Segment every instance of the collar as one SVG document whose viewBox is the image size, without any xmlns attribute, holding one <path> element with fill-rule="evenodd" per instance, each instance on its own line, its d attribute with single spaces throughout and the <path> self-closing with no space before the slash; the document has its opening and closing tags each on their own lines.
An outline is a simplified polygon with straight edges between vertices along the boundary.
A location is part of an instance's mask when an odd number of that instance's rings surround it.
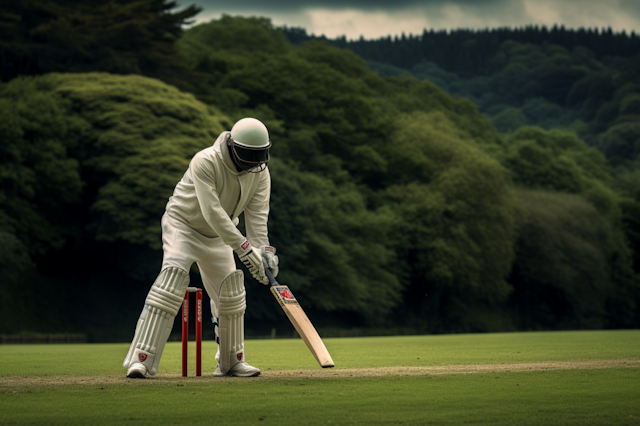
<svg viewBox="0 0 640 426">
<path fill-rule="evenodd" d="M 238 172 L 232 159 L 226 142 L 230 134 L 230 131 L 225 131 L 220 134 L 218 138 L 214 144 L 214 149 L 222 160 L 225 167 L 230 173 L 237 176 L 247 174 L 247 172 L 245 171 Z"/>
</svg>

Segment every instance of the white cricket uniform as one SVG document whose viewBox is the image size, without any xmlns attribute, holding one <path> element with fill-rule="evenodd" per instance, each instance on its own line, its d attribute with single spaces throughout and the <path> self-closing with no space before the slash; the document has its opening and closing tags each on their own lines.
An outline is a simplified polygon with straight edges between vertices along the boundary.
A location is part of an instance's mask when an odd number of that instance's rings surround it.
<svg viewBox="0 0 640 426">
<path fill-rule="evenodd" d="M 164 254 L 162 269 L 176 267 L 188 271 L 194 261 L 198 265 L 207 293 L 217 306 L 221 281 L 236 269 L 232 248 L 238 248 L 246 239 L 237 228 L 238 216 L 244 212 L 247 238 L 255 249 L 269 243 L 267 225 L 271 185 L 268 167 L 260 173 L 237 172 L 231 158 L 226 142 L 229 132 L 223 132 L 212 146 L 199 152 L 193 157 L 187 170 L 168 201 L 162 221 L 163 248 Z"/>
<path fill-rule="evenodd" d="M 259 173 L 237 172 L 226 144 L 230 132 L 223 132 L 212 146 L 199 152 L 193 157 L 187 170 L 168 201 L 162 221 L 163 261 L 161 271 L 150 289 L 137 325 L 132 343 L 123 364 L 129 377 L 145 377 L 156 374 L 163 350 L 182 302 L 189 280 L 189 269 L 194 262 L 198 264 L 205 288 L 211 300 L 211 309 L 214 317 L 225 316 L 220 324 L 222 353 L 222 364 L 226 369 L 219 372 L 222 376 L 239 365 L 233 374 L 249 376 L 259 374 L 259 370 L 244 363 L 244 317 L 246 295 L 241 271 L 237 272 L 232 249 L 242 245 L 246 239 L 236 227 L 239 215 L 244 212 L 247 238 L 255 248 L 269 245 L 267 229 L 270 193 L 270 177 L 268 168 Z M 226 281 L 225 288 L 221 293 L 222 283 Z"/>
</svg>

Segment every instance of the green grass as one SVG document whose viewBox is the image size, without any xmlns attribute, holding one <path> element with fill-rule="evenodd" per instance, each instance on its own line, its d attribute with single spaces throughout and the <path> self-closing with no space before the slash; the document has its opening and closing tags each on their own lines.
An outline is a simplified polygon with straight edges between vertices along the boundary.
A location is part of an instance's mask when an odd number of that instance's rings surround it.
<svg viewBox="0 0 640 426">
<path fill-rule="evenodd" d="M 545 332 L 382 337 L 347 338 L 325 339 L 325 343 L 333 358 L 337 368 L 350 368 L 400 366 L 426 366 L 460 364 L 519 363 L 524 362 L 595 360 L 637 358 L 640 354 L 640 331 L 636 330 L 612 331 Z M 123 373 L 122 362 L 128 350 L 129 344 L 66 344 L 53 345 L 41 344 L 37 345 L 0 345 L 0 377 L 11 375 L 86 375 Z M 245 348 L 248 362 L 266 370 L 315 369 L 319 366 L 300 339 L 248 340 Z M 158 373 L 180 373 L 180 342 L 168 342 Z M 213 373 L 215 344 L 211 342 L 203 342 L 203 373 Z M 195 344 L 191 341 L 189 365 L 193 371 Z"/>
<path fill-rule="evenodd" d="M 195 381 L 167 384 L 99 385 L 82 387 L 35 388 L 15 394 L 0 394 L 3 419 L 1 424 L 75 424 L 98 425 L 121 424 L 276 424 L 502 424 L 524 425 L 529 424 L 605 424 L 618 425 L 639 423 L 640 415 L 638 383 L 640 379 L 638 369 L 607 370 L 465 375 L 379 379 L 298 380 L 285 382 L 240 380 L 232 383 L 199 383 Z"/>
<path fill-rule="evenodd" d="M 409 377 L 307 378 L 282 380 L 258 378 L 217 381 L 212 377 L 214 345 L 205 342 L 203 378 L 177 378 L 162 381 L 162 375 L 179 373 L 180 364 L 179 343 L 169 343 L 156 380 L 126 380 L 121 363 L 129 345 L 120 344 L 58 345 L 0 345 L 0 425 L 31 424 L 143 425 L 190 424 L 406 424 L 561 425 L 640 425 L 640 368 L 626 368 L 473 374 Z M 459 364 L 638 359 L 640 354 L 640 330 L 622 331 L 527 333 L 325 339 L 338 368 L 367 368 L 389 366 L 430 366 Z M 319 369 L 300 340 L 249 340 L 246 345 L 248 361 L 264 370 Z M 46 376 L 105 376 L 85 385 L 16 383 L 15 377 Z"/>
</svg>

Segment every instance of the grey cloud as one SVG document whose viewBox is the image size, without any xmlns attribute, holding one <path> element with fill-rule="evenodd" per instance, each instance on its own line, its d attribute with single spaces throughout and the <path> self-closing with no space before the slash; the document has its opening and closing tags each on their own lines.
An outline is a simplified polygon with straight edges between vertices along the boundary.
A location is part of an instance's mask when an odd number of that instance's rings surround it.
<svg viewBox="0 0 640 426">
<path fill-rule="evenodd" d="M 640 17 L 640 1 L 636 0 L 622 0 L 620 4 L 621 8 L 622 9 L 633 15 L 637 17 Z M 640 28 L 636 29 L 636 30 L 640 29 Z"/>
<path fill-rule="evenodd" d="M 354 9 L 365 11 L 385 11 L 390 12 L 416 8 L 432 9 L 453 6 L 474 10 L 491 10 L 503 15 L 522 7 L 524 0 L 373 0 L 277 0 L 273 1 L 255 0 L 182 0 L 181 4 L 185 6 L 192 3 L 202 7 L 208 12 L 224 13 L 230 11 L 237 13 L 242 12 L 293 13 L 312 8 L 320 8 L 337 10 Z M 595 3 L 606 4 L 613 9 L 617 9 L 636 17 L 640 17 L 640 0 L 610 0 L 606 3 L 601 0 Z M 562 10 L 577 10 L 587 14 L 591 0 L 557 0 L 553 2 L 555 8 Z"/>
<path fill-rule="evenodd" d="M 270 17 L 276 25 L 299 26 L 314 34 L 325 34 L 331 37 L 345 34 L 350 38 L 356 38 L 362 35 L 369 38 L 403 33 L 421 33 L 424 28 L 438 29 L 516 27 L 533 24 L 551 26 L 560 23 L 570 28 L 611 26 L 616 32 L 624 29 L 628 31 L 640 29 L 640 0 L 609 0 L 605 3 L 601 0 L 393 0 L 279 0 L 273 1 L 251 0 L 181 0 L 184 6 L 193 2 L 204 9 L 197 19 L 200 23 L 216 18 L 222 14 L 260 16 Z M 381 14 L 386 15 L 386 20 L 380 18 Z M 356 13 L 343 13 L 349 10 Z"/>
<path fill-rule="evenodd" d="M 244 10 L 257 11 L 292 12 L 310 8 L 344 9 L 375 10 L 386 10 L 390 11 L 409 8 L 410 7 L 433 6 L 443 6 L 449 4 L 464 6 L 474 6 L 506 4 L 511 0 L 399 0 L 393 1 L 381 0 L 282 0 L 265 2 L 264 0 L 201 0 L 194 3 L 208 10 L 216 10 L 223 11 L 226 9 L 237 11 Z"/>
</svg>

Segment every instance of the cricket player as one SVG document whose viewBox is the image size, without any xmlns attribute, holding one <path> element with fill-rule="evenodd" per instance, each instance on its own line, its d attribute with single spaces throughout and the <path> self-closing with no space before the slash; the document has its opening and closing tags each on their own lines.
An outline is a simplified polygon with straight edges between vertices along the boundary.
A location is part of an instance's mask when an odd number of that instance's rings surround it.
<svg viewBox="0 0 640 426">
<path fill-rule="evenodd" d="M 260 370 L 245 362 L 244 345 L 244 316 L 246 301 L 243 272 L 237 271 L 233 253 L 237 255 L 258 282 L 268 284 L 262 259 L 264 258 L 275 276 L 278 272 L 278 259 L 275 248 L 269 245 L 267 225 L 271 185 L 268 165 L 271 143 L 267 129 L 262 122 L 253 118 L 244 118 L 235 123 L 231 130 L 221 133 L 213 145 L 195 154 L 186 172 L 169 199 L 162 220 L 163 262 L 161 271 L 150 289 L 137 325 L 131 346 L 123 364 L 129 378 L 146 378 L 156 374 L 162 353 L 189 283 L 189 270 L 193 263 L 197 263 L 206 290 L 210 298 L 214 327 L 218 344 L 216 376 L 252 377 L 260 374 Z M 238 217 L 244 211 L 246 237 L 237 229 Z"/>
</svg>

